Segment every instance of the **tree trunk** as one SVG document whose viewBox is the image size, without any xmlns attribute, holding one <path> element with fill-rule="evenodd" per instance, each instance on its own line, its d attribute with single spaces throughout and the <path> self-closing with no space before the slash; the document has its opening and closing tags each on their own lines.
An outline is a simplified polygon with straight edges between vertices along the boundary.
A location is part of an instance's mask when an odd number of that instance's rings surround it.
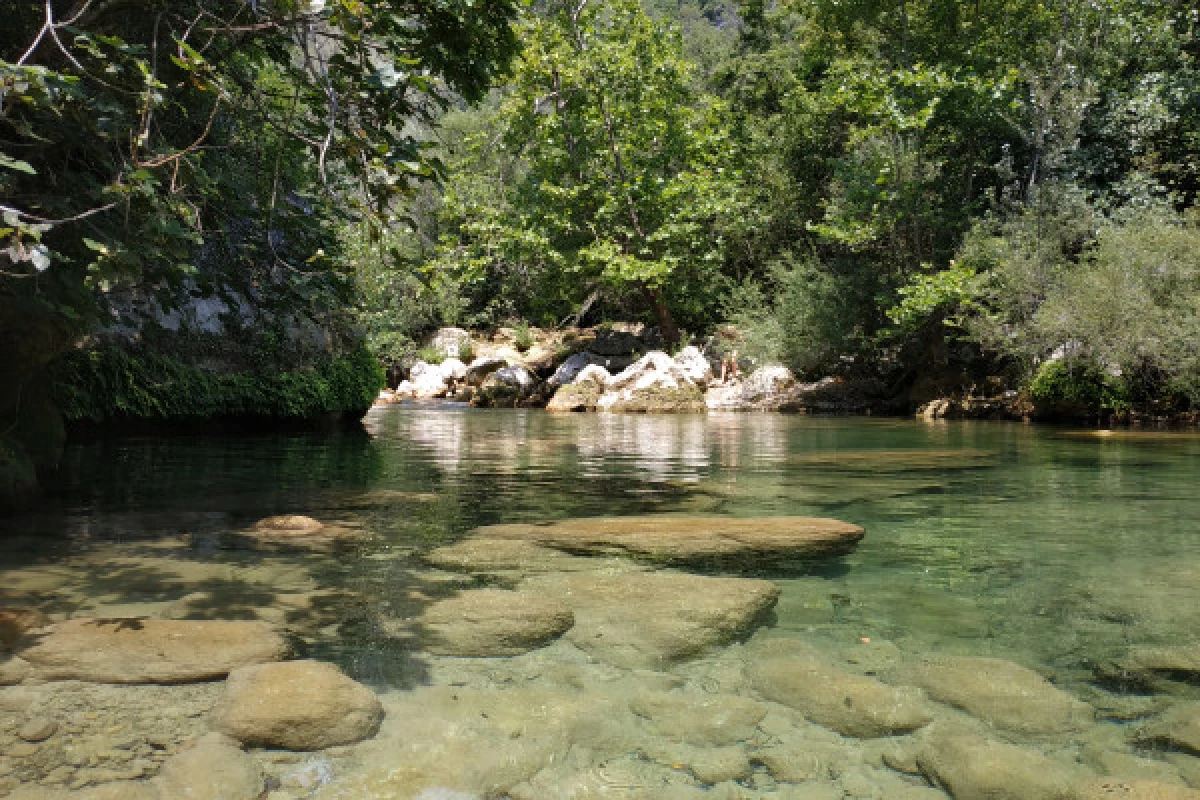
<svg viewBox="0 0 1200 800">
<path fill-rule="evenodd" d="M 647 287 L 645 291 L 646 295 L 657 318 L 660 329 L 665 342 L 669 347 L 673 347 L 679 343 L 681 337 L 679 329 L 667 304 L 661 289 Z"/>
</svg>

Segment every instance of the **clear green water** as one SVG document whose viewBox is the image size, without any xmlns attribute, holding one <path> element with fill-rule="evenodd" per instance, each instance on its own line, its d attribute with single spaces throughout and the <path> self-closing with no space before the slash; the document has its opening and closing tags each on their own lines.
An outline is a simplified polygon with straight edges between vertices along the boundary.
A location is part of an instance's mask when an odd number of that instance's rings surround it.
<svg viewBox="0 0 1200 800">
<path fill-rule="evenodd" d="M 993 731 L 996 737 L 1102 774 L 1094 749 L 1147 760 L 1163 781 L 1197 781 L 1196 758 L 1141 744 L 1137 728 L 1164 708 L 1194 699 L 1192 686 L 1178 675 L 1148 690 L 1096 678 L 1135 646 L 1193 644 L 1200 626 L 1200 436 L 1103 437 L 1016 425 L 745 415 L 688 416 L 554 415 L 538 412 L 392 408 L 371 412 L 367 436 L 294 435 L 209 439 L 127 439 L 72 446 L 55 494 L 34 511 L 0 521 L 0 606 L 35 606 L 54 616 L 195 616 L 270 619 L 294 631 L 310 657 L 332 660 L 393 703 L 379 741 L 330 754 L 334 781 L 318 797 L 415 797 L 424 778 L 378 777 L 405 764 L 406 733 L 386 728 L 401 713 L 420 714 L 422 690 L 443 685 L 484 692 L 509 690 L 514 714 L 564 691 L 553 664 L 585 671 L 570 690 L 605 698 L 648 687 L 648 677 L 594 662 L 564 642 L 516 658 L 454 659 L 427 654 L 388 623 L 417 613 L 427 599 L 476 584 L 477 579 L 429 569 L 419 554 L 462 538 L 478 525 L 581 517 L 659 514 L 834 517 L 864 526 L 868 535 L 854 554 L 796 571 L 762 575 L 783 589 L 773 617 L 743 642 L 662 671 L 687 686 L 754 697 L 743 681 L 721 677 L 761 639 L 801 639 L 859 674 L 932 654 L 998 657 L 1032 668 L 1098 711 L 1094 728 L 1048 737 Z M 747 743 L 754 771 L 711 783 L 647 755 L 631 728 L 629 745 L 587 743 L 540 782 L 522 772 L 513 797 L 673 797 L 669 791 L 735 797 L 945 797 L 924 778 L 888 768 L 854 737 L 826 737 L 854 757 L 844 766 L 793 786 L 770 776 Z M 218 547 L 220 535 L 285 512 L 362 528 L 365 543 L 343 555 L 249 553 Z M 0 790 L 43 781 L 60 763 L 6 754 L 0 725 Z M 426 785 L 504 797 L 511 787 L 482 780 L 464 763 L 461 787 L 436 772 Z M 178 724 L 164 717 L 180 738 L 202 729 L 208 700 L 200 696 Z M 626 776 L 589 785 L 589 774 L 617 758 Z M 263 752 L 269 771 L 282 775 L 295 758 Z M 133 701 L 99 701 L 104 722 Z M 308 797 L 308 789 L 284 786 L 271 796 Z M 471 734 L 486 747 L 487 729 Z M 11 712 L 9 732 L 25 712 Z M 82 722 L 78 737 L 95 733 Z"/>
</svg>

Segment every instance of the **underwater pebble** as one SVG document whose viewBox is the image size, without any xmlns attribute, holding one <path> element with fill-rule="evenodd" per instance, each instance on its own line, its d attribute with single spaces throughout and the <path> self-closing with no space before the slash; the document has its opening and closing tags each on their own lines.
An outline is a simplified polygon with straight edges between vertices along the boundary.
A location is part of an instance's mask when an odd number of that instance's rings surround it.
<svg viewBox="0 0 1200 800">
<path fill-rule="evenodd" d="M 18 731 L 18 736 L 26 742 L 42 742 L 54 735 L 58 728 L 58 723 L 51 719 L 43 717 L 37 717 L 26 722 Z"/>
</svg>

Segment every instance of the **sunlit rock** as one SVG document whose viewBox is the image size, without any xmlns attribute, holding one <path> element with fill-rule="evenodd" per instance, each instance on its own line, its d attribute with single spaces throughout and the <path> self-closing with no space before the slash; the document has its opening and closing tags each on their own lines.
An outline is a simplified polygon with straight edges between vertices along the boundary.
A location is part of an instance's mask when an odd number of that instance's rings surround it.
<svg viewBox="0 0 1200 800">
<path fill-rule="evenodd" d="M 469 332 L 460 328 L 448 327 L 437 330 L 430 339 L 429 346 L 442 354 L 445 358 L 460 358 L 470 346 L 471 336 Z"/>
<path fill-rule="evenodd" d="M 1094 714 L 1091 707 L 1051 684 L 1039 674 L 1012 662 L 999 659 L 975 657 L 929 657 L 898 671 L 898 679 L 922 688 L 934 699 L 959 708 L 1000 728 L 1020 733 L 1056 733 L 1082 729 L 1093 723 Z"/>
<path fill-rule="evenodd" d="M 644 356 L 636 362 L 607 381 L 604 392 L 596 403 L 597 410 L 615 412 L 690 412 L 703 410 L 703 393 L 680 366 L 666 353 L 655 351 Z"/>
<path fill-rule="evenodd" d="M 409 380 L 412 384 L 414 396 L 418 398 L 436 398 L 444 396 L 448 388 L 449 375 L 443 371 L 442 366 L 431 364 L 419 360 L 410 370 Z"/>
<path fill-rule="evenodd" d="M 712 365 L 708 358 L 696 346 L 689 346 L 684 348 L 676 355 L 674 360 L 678 366 L 691 381 L 701 388 L 707 386 L 713 377 Z"/>
<path fill-rule="evenodd" d="M 334 552 L 360 543 L 363 538 L 362 529 L 333 524 L 327 524 L 310 517 L 298 515 L 282 515 L 262 519 L 249 529 L 221 534 L 218 541 L 222 547 L 267 551 L 301 551 Z"/>
<path fill-rule="evenodd" d="M 424 556 L 428 563 L 444 569 L 480 573 L 530 573 L 564 571 L 594 570 L 597 566 L 594 560 L 575 556 L 553 549 L 518 539 L 501 539 L 482 536 L 473 536 L 453 544 L 434 549 Z"/>
<path fill-rule="evenodd" d="M 581 374 L 587 369 L 594 366 L 603 369 L 607 361 L 605 358 L 589 352 L 574 353 L 561 364 L 547 381 L 548 385 L 553 388 L 565 386 L 576 382 Z"/>
<path fill-rule="evenodd" d="M 481 538 L 516 540 L 577 555 L 619 555 L 665 563 L 694 564 L 721 562 L 732 565 L 839 556 L 852 551 L 865 534 L 862 527 L 832 519 L 801 517 L 766 517 L 744 518 L 710 516 L 704 517 L 655 515 L 605 518 L 576 518 L 547 523 L 492 525 L 476 529 L 473 535 Z"/>
<path fill-rule="evenodd" d="M 575 626 L 565 635 L 570 641 L 599 660 L 618 666 L 660 668 L 696 655 L 715 645 L 726 643 L 752 629 L 777 600 L 780 590 L 773 582 L 748 579 L 707 577 L 661 572 L 573 573 L 531 575 L 518 588 L 559 597 L 575 612 Z"/>
<path fill-rule="evenodd" d="M 288 643 L 272 627 L 258 621 L 207 621 L 140 619 L 98 619 L 78 618 L 54 624 L 40 633 L 17 654 L 29 663 L 38 677 L 55 680 L 77 680 L 107 683 L 179 683 L 219 679 L 238 667 L 280 660 L 289 653 Z"/>
<path fill-rule="evenodd" d="M 843 671 L 815 657 L 796 656 L 762 659 L 749 664 L 748 674 L 754 687 L 766 698 L 794 708 L 811 721 L 849 736 L 860 738 L 873 738 L 905 733 L 921 728 L 933 719 L 932 708 L 921 691 L 906 687 L 893 687 L 872 678 Z"/>
<path fill-rule="evenodd" d="M 216 729 L 246 744 L 305 751 L 353 743 L 374 736 L 383 714 L 379 700 L 371 690 L 346 676 L 332 664 L 305 660 L 245 667 L 231 672 L 227 680 L 225 697 L 215 719 Z"/>
<path fill-rule="evenodd" d="M 441 655 L 486 657 L 516 655 L 544 645 L 561 635 L 575 622 L 572 612 L 560 599 L 536 594 L 496 589 L 481 589 L 462 592 L 432 605 L 415 621 L 428 650 Z"/>
<path fill-rule="evenodd" d="M 32 674 L 32 667 L 24 660 L 15 656 L 0 654 L 0 686 L 16 685 L 21 683 Z"/>
<path fill-rule="evenodd" d="M 518 365 L 500 368 L 487 377 L 472 400 L 473 405 L 492 407 L 511 407 L 519 405 L 533 394 L 537 386 L 537 380 L 533 373 L 526 367 Z"/>
</svg>

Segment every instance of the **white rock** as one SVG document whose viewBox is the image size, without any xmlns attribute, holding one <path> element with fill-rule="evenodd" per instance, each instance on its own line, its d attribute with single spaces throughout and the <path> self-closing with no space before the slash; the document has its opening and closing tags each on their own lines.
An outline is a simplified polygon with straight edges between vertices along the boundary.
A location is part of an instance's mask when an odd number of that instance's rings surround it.
<svg viewBox="0 0 1200 800">
<path fill-rule="evenodd" d="M 440 366 L 442 374 L 448 379 L 459 381 L 465 380 L 467 373 L 467 365 L 463 363 L 460 359 L 454 357 L 446 359 Z"/>
<path fill-rule="evenodd" d="M 748 403 L 754 403 L 786 390 L 796 383 L 794 375 L 785 367 L 777 365 L 769 365 L 756 370 L 743 382 L 742 389 L 743 400 Z"/>
<path fill-rule="evenodd" d="M 414 396 L 428 398 L 441 396 L 445 393 L 448 381 L 448 377 L 440 365 L 435 365 L 419 360 L 410 371 L 410 379 L 414 386 Z"/>
<path fill-rule="evenodd" d="M 581 384 L 594 383 L 603 386 L 610 380 L 612 376 L 604 366 L 594 364 L 585 368 L 577 374 L 572 383 L 577 385 Z"/>
<path fill-rule="evenodd" d="M 398 385 L 394 391 L 394 397 L 399 398 L 404 397 L 411 398 L 416 396 L 418 389 L 415 383 L 409 380 L 405 380 Z"/>
<path fill-rule="evenodd" d="M 694 383 L 702 387 L 707 385 L 712 379 L 713 375 L 712 365 L 699 349 L 694 346 L 687 346 L 675 358 L 676 363 L 690 379 Z"/>
<path fill-rule="evenodd" d="M 661 386 L 665 388 L 678 388 L 682 385 L 692 385 L 692 381 L 670 356 L 660 351 L 652 351 L 621 372 L 610 378 L 605 387 L 611 391 L 630 388 L 643 389 L 653 386 Z"/>
</svg>

